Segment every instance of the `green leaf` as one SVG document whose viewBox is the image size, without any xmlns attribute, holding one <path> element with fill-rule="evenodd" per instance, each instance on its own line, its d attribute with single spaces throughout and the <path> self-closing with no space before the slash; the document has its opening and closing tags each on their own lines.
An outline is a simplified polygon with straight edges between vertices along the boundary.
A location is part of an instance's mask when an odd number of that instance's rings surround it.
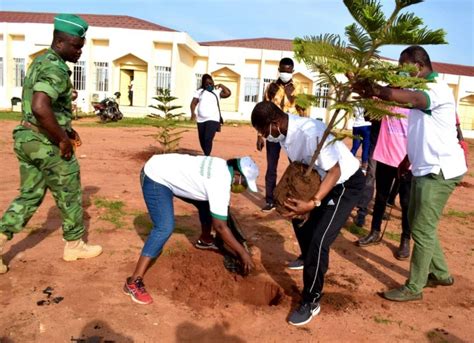
<svg viewBox="0 0 474 343">
<path fill-rule="evenodd" d="M 296 59 L 303 62 L 309 66 L 315 66 L 314 71 L 318 71 L 321 69 L 329 69 L 336 73 L 343 73 L 354 68 L 356 62 L 351 52 L 346 47 L 345 43 L 341 41 L 339 35 L 331 34 L 325 34 L 325 35 L 306 37 L 304 39 L 296 38 L 293 43 Z"/>
<path fill-rule="evenodd" d="M 421 27 L 423 24 L 423 20 L 412 13 L 403 13 L 394 21 L 393 26 L 388 28 L 381 38 L 381 42 L 384 44 L 399 45 L 406 45 L 415 44 L 419 45 L 436 44 L 446 44 L 445 37 L 446 34 L 444 30 L 440 29 L 432 31 L 427 29 L 426 27 Z"/>
<path fill-rule="evenodd" d="M 372 39 L 377 38 L 379 33 L 382 29 L 386 21 L 385 16 L 382 10 L 381 4 L 375 0 L 344 0 L 344 3 L 355 20 L 365 29 Z"/>
<path fill-rule="evenodd" d="M 425 0 L 396 0 L 396 6 L 400 8 L 401 9 L 415 4 L 423 2 Z"/>
<path fill-rule="evenodd" d="M 366 59 L 366 57 L 370 51 L 372 47 L 372 41 L 370 37 L 361 27 L 354 23 L 346 27 L 345 32 L 348 38 L 350 43 L 349 48 L 353 53 L 359 67 L 361 67 Z M 376 53 L 377 51 L 373 52 Z"/>
</svg>

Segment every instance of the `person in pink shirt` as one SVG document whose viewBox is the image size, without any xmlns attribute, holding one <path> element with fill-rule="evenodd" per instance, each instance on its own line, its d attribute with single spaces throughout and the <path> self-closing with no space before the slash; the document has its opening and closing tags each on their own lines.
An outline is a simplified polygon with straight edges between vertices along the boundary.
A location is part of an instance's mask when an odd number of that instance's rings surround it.
<svg viewBox="0 0 474 343">
<path fill-rule="evenodd" d="M 378 244 L 381 240 L 381 227 L 383 218 L 392 186 L 398 175 L 398 167 L 407 154 L 407 129 L 408 121 L 406 117 L 409 112 L 408 108 L 392 108 L 392 112 L 401 114 L 403 117 L 399 118 L 393 117 L 384 117 L 381 122 L 380 131 L 373 155 L 373 159 L 377 161 L 376 170 L 376 191 L 375 202 L 373 210 L 373 216 L 370 233 L 356 242 L 357 245 L 363 247 Z M 395 257 L 400 260 L 408 259 L 410 255 L 410 240 L 411 232 L 408 221 L 408 208 L 410 192 L 411 177 L 411 173 L 409 172 L 399 177 L 399 187 L 398 192 L 400 196 L 400 203 L 402 211 L 402 234 L 399 248 L 395 253 Z"/>
</svg>

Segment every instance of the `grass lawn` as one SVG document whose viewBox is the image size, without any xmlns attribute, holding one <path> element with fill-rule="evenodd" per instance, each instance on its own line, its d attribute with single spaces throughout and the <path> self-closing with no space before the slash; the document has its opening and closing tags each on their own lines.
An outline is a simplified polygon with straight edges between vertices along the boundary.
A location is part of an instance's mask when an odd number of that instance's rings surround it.
<svg viewBox="0 0 474 343">
<path fill-rule="evenodd" d="M 92 127 L 112 127 L 110 128 L 122 127 L 158 126 L 157 127 L 167 126 L 187 128 L 195 128 L 196 123 L 188 119 L 182 120 L 166 120 L 147 117 L 139 118 L 123 118 L 122 120 L 115 122 L 109 122 L 103 123 L 94 115 L 81 115 L 77 120 L 73 120 L 73 125 Z M 21 113 L 19 112 L 3 111 L 5 112 L 0 112 L 0 121 L 4 120 L 13 121 L 21 121 Z M 241 126 L 251 125 L 249 122 L 240 122 L 228 120 L 224 125 Z"/>
</svg>

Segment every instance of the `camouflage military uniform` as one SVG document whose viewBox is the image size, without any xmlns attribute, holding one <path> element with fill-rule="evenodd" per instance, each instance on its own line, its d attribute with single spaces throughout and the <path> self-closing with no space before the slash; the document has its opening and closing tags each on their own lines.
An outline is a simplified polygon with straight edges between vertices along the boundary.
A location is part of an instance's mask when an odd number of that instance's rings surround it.
<svg viewBox="0 0 474 343">
<path fill-rule="evenodd" d="M 45 54 L 40 56 L 35 59 L 29 69 L 24 82 L 22 101 L 23 121 L 33 124 L 30 129 L 21 124 L 13 130 L 14 150 L 19 161 L 21 182 L 20 194 L 11 204 L 0 221 L 0 229 L 10 240 L 14 233 L 20 232 L 27 223 L 42 202 L 47 189 L 51 191 L 63 218 L 63 236 L 66 241 L 70 241 L 80 239 L 84 232 L 82 200 L 82 193 L 80 181 L 80 167 L 74 154 L 69 161 L 61 158 L 59 147 L 51 142 L 46 135 L 37 129 L 38 123 L 32 112 L 32 104 L 33 92 L 43 92 L 51 98 L 52 109 L 60 126 L 67 131 L 71 130 L 71 105 L 72 85 L 70 79 L 70 70 L 61 57 L 50 48 Z"/>
</svg>

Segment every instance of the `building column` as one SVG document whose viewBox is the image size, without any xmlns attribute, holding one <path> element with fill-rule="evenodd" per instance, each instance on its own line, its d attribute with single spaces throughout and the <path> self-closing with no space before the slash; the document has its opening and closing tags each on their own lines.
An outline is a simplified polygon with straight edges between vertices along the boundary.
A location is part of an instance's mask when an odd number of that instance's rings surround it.
<svg viewBox="0 0 474 343">
<path fill-rule="evenodd" d="M 172 46 L 171 67 L 171 75 L 170 84 L 171 92 L 172 94 L 176 94 L 177 90 L 175 89 L 176 85 L 177 70 L 179 66 L 179 54 L 178 45 L 175 40 L 174 42 L 173 40 Z"/>
</svg>

